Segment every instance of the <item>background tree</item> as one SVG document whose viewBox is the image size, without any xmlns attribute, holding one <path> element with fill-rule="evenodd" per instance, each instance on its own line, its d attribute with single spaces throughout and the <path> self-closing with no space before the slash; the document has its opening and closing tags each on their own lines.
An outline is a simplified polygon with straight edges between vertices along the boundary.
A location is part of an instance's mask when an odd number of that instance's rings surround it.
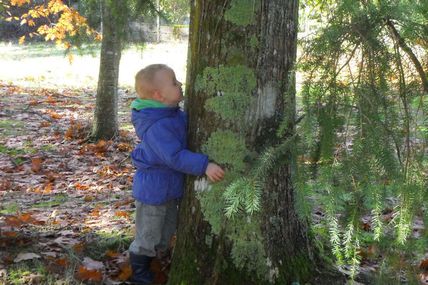
<svg viewBox="0 0 428 285">
<path fill-rule="evenodd" d="M 294 0 L 256 1 L 192 1 L 186 103 L 190 117 L 189 139 L 192 149 L 206 152 L 213 159 L 227 168 L 228 172 L 224 182 L 214 185 L 208 185 L 205 179 L 188 179 L 185 197 L 181 205 L 180 222 L 170 278 L 170 284 L 260 284 L 267 283 L 288 284 L 294 281 L 303 282 L 324 274 L 323 281 L 329 280 L 326 273 L 329 264 L 322 262 L 309 236 L 306 221 L 298 216 L 295 205 L 295 189 L 293 181 L 295 166 L 293 150 L 295 145 L 295 84 L 294 67 L 296 55 L 298 2 Z M 331 281 L 342 284 L 341 277 Z"/>
</svg>

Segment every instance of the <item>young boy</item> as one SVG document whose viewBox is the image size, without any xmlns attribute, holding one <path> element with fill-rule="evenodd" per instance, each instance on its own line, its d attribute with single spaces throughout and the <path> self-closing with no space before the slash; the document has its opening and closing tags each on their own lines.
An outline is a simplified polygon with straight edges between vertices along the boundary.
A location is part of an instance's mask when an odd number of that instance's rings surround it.
<svg viewBox="0 0 428 285">
<path fill-rule="evenodd" d="M 130 260 L 133 273 L 131 280 L 138 284 L 150 284 L 153 280 L 153 273 L 149 270 L 151 262 L 158 252 L 165 251 L 168 247 L 169 242 L 176 229 L 178 205 L 178 201 L 183 195 L 184 174 L 201 175 L 206 174 L 212 182 L 223 180 L 224 172 L 217 164 L 209 163 L 206 155 L 192 152 L 186 149 L 187 139 L 187 121 L 185 113 L 179 109 L 178 103 L 183 100 L 181 84 L 176 78 L 173 70 L 166 65 L 160 64 L 148 65 L 137 73 L 135 79 L 135 86 L 138 98 L 132 102 L 132 121 L 138 137 L 141 141 L 132 152 L 131 156 L 134 165 L 137 169 L 133 181 L 133 195 L 136 200 L 136 236 L 130 247 Z"/>
</svg>

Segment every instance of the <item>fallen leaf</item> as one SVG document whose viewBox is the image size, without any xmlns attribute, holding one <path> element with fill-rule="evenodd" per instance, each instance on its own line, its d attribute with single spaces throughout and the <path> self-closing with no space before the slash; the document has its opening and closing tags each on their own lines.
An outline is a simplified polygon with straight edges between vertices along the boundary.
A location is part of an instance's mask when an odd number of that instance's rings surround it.
<svg viewBox="0 0 428 285">
<path fill-rule="evenodd" d="M 41 157 L 36 157 L 31 159 L 32 163 L 31 170 L 36 173 L 40 172 L 40 171 L 42 167 L 42 161 L 43 161 Z"/>
<path fill-rule="evenodd" d="M 6 231 L 1 233 L 4 237 L 13 238 L 18 236 L 18 233 L 16 232 L 10 231 Z"/>
<path fill-rule="evenodd" d="M 57 264 L 57 265 L 65 267 L 68 266 L 69 262 L 68 260 L 64 258 L 60 258 L 60 259 L 55 260 L 55 264 Z"/>
<path fill-rule="evenodd" d="M 83 251 L 84 247 L 84 243 L 78 243 L 74 245 L 72 246 L 74 247 L 72 247 L 75 252 L 80 253 Z"/>
<path fill-rule="evenodd" d="M 22 225 L 23 223 L 18 217 L 14 216 L 9 216 L 5 218 L 5 223 L 10 226 L 18 227 Z"/>
<path fill-rule="evenodd" d="M 428 259 L 423 259 L 425 260 L 422 260 L 419 266 L 420 269 L 423 270 L 428 271 Z"/>
<path fill-rule="evenodd" d="M 93 281 L 98 282 L 102 281 L 103 276 L 101 272 L 97 270 L 92 270 L 88 269 L 83 266 L 80 266 L 78 269 L 77 274 L 77 278 L 83 281 Z"/>
<path fill-rule="evenodd" d="M 105 254 L 105 256 L 112 258 L 118 257 L 120 254 L 120 253 L 115 251 L 109 250 L 107 250 Z"/>
<path fill-rule="evenodd" d="M 89 257 L 85 257 L 83 260 L 82 264 L 86 269 L 93 270 L 102 270 L 104 268 L 104 264 L 102 262 L 94 260 Z"/>
<path fill-rule="evenodd" d="M 127 280 L 131 277 L 132 273 L 132 269 L 130 265 L 128 264 L 126 265 L 121 267 L 121 269 L 120 273 L 117 278 L 121 281 L 125 281 Z"/>
<path fill-rule="evenodd" d="M 129 218 L 129 213 L 124 211 L 116 211 L 115 214 L 116 218 L 117 217 Z"/>
<path fill-rule="evenodd" d="M 19 253 L 17 257 L 14 260 L 15 264 L 16 263 L 26 260 L 31 260 L 36 258 L 40 258 L 40 256 L 34 253 Z"/>
</svg>

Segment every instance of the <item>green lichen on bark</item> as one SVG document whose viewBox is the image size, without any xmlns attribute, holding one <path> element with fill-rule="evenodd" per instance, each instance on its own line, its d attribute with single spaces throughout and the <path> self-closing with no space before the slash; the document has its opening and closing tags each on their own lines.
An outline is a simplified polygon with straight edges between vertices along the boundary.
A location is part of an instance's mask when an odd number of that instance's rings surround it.
<svg viewBox="0 0 428 285">
<path fill-rule="evenodd" d="M 196 90 L 202 90 L 209 94 L 218 94 L 223 92 L 242 93 L 250 95 L 256 86 L 256 77 L 253 69 L 243 65 L 237 65 L 233 66 L 205 67 L 202 76 L 198 76 L 196 84 Z"/>
<path fill-rule="evenodd" d="M 208 99 L 205 104 L 207 110 L 211 111 L 224 120 L 235 122 L 239 120 L 242 122 L 243 118 L 251 103 L 252 94 L 256 86 L 256 80 L 254 72 L 252 69 L 243 65 L 235 65 L 233 66 L 221 66 L 217 68 L 212 67 L 208 67 L 204 69 L 202 76 L 199 76 L 196 83 L 196 88 L 210 94 L 215 94 L 216 96 Z"/>
<path fill-rule="evenodd" d="M 245 167 L 244 159 L 249 151 L 245 145 L 245 139 L 239 135 L 229 130 L 218 130 L 211 134 L 210 138 L 208 140 L 203 146 L 202 148 L 204 152 L 209 155 L 209 157 L 216 161 L 216 162 L 234 170 L 235 171 L 242 171 Z"/>
<path fill-rule="evenodd" d="M 232 0 L 230 7 L 225 13 L 225 19 L 230 22 L 236 25 L 241 26 L 246 26 L 255 23 L 255 13 L 257 8 L 258 0 L 249 1 L 247 0 Z"/>
</svg>

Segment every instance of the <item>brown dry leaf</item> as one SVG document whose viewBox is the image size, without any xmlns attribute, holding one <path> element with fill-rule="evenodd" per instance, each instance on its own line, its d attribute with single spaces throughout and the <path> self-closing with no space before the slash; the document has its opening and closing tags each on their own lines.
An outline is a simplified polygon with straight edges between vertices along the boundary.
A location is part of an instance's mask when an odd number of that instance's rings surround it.
<svg viewBox="0 0 428 285">
<path fill-rule="evenodd" d="M 84 243 L 80 242 L 82 243 L 78 243 L 74 245 L 72 246 L 74 247 L 72 247 L 75 252 L 80 253 L 83 251 L 84 247 Z"/>
<path fill-rule="evenodd" d="M 117 149 L 120 151 L 124 152 L 128 152 L 132 150 L 133 148 L 133 146 L 128 143 L 120 143 L 117 145 Z"/>
<path fill-rule="evenodd" d="M 422 260 L 419 266 L 420 269 L 423 270 L 428 271 L 428 259 L 423 259 L 425 260 Z"/>
<path fill-rule="evenodd" d="M 34 106 L 39 104 L 40 103 L 36 100 L 31 100 L 29 103 L 30 106 Z"/>
<path fill-rule="evenodd" d="M 50 127 L 51 125 L 51 123 L 47 121 L 42 121 L 44 122 L 41 122 L 39 126 L 42 128 L 45 127 Z"/>
<path fill-rule="evenodd" d="M 55 259 L 55 264 L 59 265 L 60 266 L 67 267 L 69 265 L 69 261 L 65 258 L 61 258 L 56 260 Z"/>
<path fill-rule="evenodd" d="M 40 157 L 35 157 L 31 159 L 32 163 L 31 170 L 36 173 L 37 173 L 41 171 L 43 159 Z"/>
<path fill-rule="evenodd" d="M 17 232 L 9 231 L 4 231 L 6 232 L 2 232 L 2 234 L 4 237 L 13 238 L 18 236 L 18 233 Z"/>
<path fill-rule="evenodd" d="M 86 195 L 84 198 L 85 203 L 86 202 L 90 202 L 94 200 L 94 197 L 90 195 Z"/>
<path fill-rule="evenodd" d="M 18 217 L 14 216 L 9 216 L 5 218 L 5 223 L 10 226 L 18 227 L 22 225 L 23 223 Z"/>
<path fill-rule="evenodd" d="M 75 183 L 74 186 L 77 190 L 88 190 L 90 187 L 88 185 L 84 185 L 80 183 Z"/>
<path fill-rule="evenodd" d="M 115 212 L 115 216 L 118 217 L 129 218 L 129 213 L 124 211 L 119 211 L 121 210 Z"/>
<path fill-rule="evenodd" d="M 44 188 L 43 193 L 44 194 L 48 194 L 52 192 L 52 187 L 53 189 L 52 183 L 47 183 Z"/>
<path fill-rule="evenodd" d="M 46 113 L 50 115 L 49 116 L 53 119 L 57 120 L 62 118 L 63 116 L 59 114 L 52 110 L 47 110 Z"/>
<path fill-rule="evenodd" d="M 132 270 L 130 265 L 129 264 L 125 264 L 127 265 L 121 267 L 121 271 L 117 278 L 121 281 L 125 281 L 129 279 L 130 278 L 132 274 Z"/>
<path fill-rule="evenodd" d="M 54 105 L 57 103 L 57 99 L 56 101 L 51 95 L 48 95 L 47 100 L 46 98 L 45 103 L 51 104 Z"/>
<path fill-rule="evenodd" d="M 23 214 L 22 214 L 18 217 L 21 221 L 25 223 L 29 223 L 33 221 L 35 219 L 33 219 L 31 214 L 29 213 L 25 213 Z"/>
<path fill-rule="evenodd" d="M 77 278 L 83 281 L 93 281 L 98 282 L 102 281 L 103 277 L 102 273 L 100 271 L 96 270 L 92 270 L 88 269 L 83 266 L 81 266 L 78 268 L 77 275 L 76 273 Z"/>
<path fill-rule="evenodd" d="M 50 182 L 54 182 L 56 180 L 57 176 L 58 175 L 51 171 L 47 173 L 46 176 L 47 180 Z"/>
</svg>

